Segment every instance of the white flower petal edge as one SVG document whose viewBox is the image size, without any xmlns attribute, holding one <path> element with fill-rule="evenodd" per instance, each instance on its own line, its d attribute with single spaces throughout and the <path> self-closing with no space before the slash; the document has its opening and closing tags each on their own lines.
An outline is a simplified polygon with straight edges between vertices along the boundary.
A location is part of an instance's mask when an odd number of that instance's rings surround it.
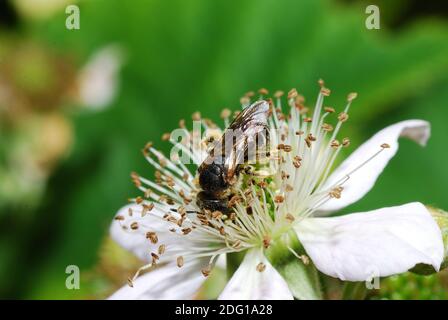
<svg viewBox="0 0 448 320">
<path fill-rule="evenodd" d="M 201 266 L 207 263 L 207 259 L 203 260 L 197 259 L 186 263 L 181 269 L 174 263 L 167 264 L 139 277 L 133 281 L 133 287 L 126 285 L 109 297 L 110 300 L 169 300 L 167 299 L 180 300 L 193 299 L 197 293 L 200 287 L 206 279 L 200 272 Z"/>
<path fill-rule="evenodd" d="M 322 211 L 334 211 L 339 210 L 361 199 L 365 194 L 371 190 L 379 176 L 389 161 L 396 153 L 398 149 L 398 139 L 401 137 L 406 137 L 424 146 L 430 135 L 430 124 L 422 120 L 407 120 L 395 124 L 385 128 L 377 133 L 357 149 L 330 175 L 323 188 L 324 189 L 334 185 L 339 181 L 344 180 L 349 173 L 350 177 L 343 185 L 343 190 L 341 199 L 332 199 L 318 208 L 319 212 L 315 215 L 323 215 Z M 391 147 L 381 151 L 372 161 L 368 161 L 385 142 Z M 358 169 L 363 163 L 364 165 Z"/>
<path fill-rule="evenodd" d="M 293 296 L 286 282 L 281 276 L 267 260 L 260 249 L 253 249 L 247 252 L 243 261 L 230 280 L 219 297 L 220 300 L 292 300 Z M 257 270 L 257 266 L 261 263 L 265 264 L 265 270 L 261 272 Z"/>
<path fill-rule="evenodd" d="M 332 218 L 310 218 L 298 223 L 295 229 L 300 240 L 309 256 L 320 271 L 328 275 L 349 281 L 365 281 L 374 275 L 383 277 L 405 272 L 419 263 L 431 265 L 438 271 L 443 258 L 444 250 L 441 231 L 425 206 L 420 203 L 410 203 L 404 205 Z"/>
</svg>

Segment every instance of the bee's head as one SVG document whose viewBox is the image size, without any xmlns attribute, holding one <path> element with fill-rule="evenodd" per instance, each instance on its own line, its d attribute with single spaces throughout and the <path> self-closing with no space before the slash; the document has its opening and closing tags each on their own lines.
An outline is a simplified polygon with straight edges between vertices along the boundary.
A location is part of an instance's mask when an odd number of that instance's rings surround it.
<svg viewBox="0 0 448 320">
<path fill-rule="evenodd" d="M 209 165 L 202 165 L 199 169 L 199 183 L 201 187 L 205 192 L 214 193 L 222 191 L 228 187 L 228 185 L 224 179 L 225 173 L 224 165 L 220 164 L 213 163 Z"/>
</svg>

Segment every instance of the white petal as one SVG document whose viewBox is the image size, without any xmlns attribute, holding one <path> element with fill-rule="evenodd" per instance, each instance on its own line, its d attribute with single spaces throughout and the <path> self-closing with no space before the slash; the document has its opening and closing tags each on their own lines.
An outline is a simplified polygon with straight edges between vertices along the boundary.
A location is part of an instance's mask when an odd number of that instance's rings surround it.
<svg viewBox="0 0 448 320">
<path fill-rule="evenodd" d="M 197 260 L 186 262 L 182 268 L 179 268 L 176 263 L 172 263 L 162 266 L 139 277 L 133 283 L 133 287 L 126 285 L 113 294 L 109 299 L 116 300 L 165 300 L 170 299 L 174 300 L 189 299 L 193 299 L 197 293 L 200 287 L 206 279 L 201 272 L 201 268 L 207 265 L 208 259 L 204 260 Z"/>
<path fill-rule="evenodd" d="M 401 137 L 406 137 L 415 141 L 424 147 L 430 135 L 430 126 L 428 122 L 421 120 L 407 120 L 395 124 L 385 128 L 377 133 L 352 153 L 329 177 L 325 183 L 323 190 L 329 188 L 342 179 L 348 174 L 368 159 L 380 149 L 383 143 L 389 144 L 390 148 L 384 150 L 376 157 L 354 173 L 350 175 L 350 179 L 343 185 L 344 188 L 341 199 L 331 199 L 323 205 L 319 207 L 319 211 L 332 211 L 339 210 L 361 199 L 374 185 L 377 179 L 389 161 L 396 153 L 398 149 L 398 139 Z M 322 215 L 321 212 L 316 215 Z"/>
<path fill-rule="evenodd" d="M 144 218 L 141 218 L 142 207 L 140 205 L 132 204 L 120 209 L 116 216 L 126 217 L 126 221 L 114 220 L 110 228 L 110 234 L 113 240 L 119 244 L 125 249 L 132 252 L 143 261 L 151 261 L 151 252 L 157 253 L 158 247 L 163 243 L 166 247 L 166 253 L 161 258 L 160 262 L 164 262 L 163 258 L 169 256 L 172 251 L 182 245 L 181 237 L 177 236 L 168 230 L 174 225 L 158 217 L 164 214 L 155 207 Z M 145 237 L 148 231 L 156 232 L 159 241 L 155 244 Z M 138 229 L 132 230 L 129 226 L 135 221 L 139 225 Z M 129 217 L 129 209 L 132 209 L 132 217 Z"/>
<path fill-rule="evenodd" d="M 441 231 L 427 209 L 420 203 L 410 203 L 400 206 L 380 209 L 368 212 L 328 218 L 310 218 L 298 223 L 295 228 L 298 236 L 306 251 L 318 269 L 325 274 L 345 280 L 354 281 L 365 281 L 373 275 L 382 277 L 405 272 L 419 263 L 431 265 L 438 270 L 442 261 L 444 252 Z"/>
<path fill-rule="evenodd" d="M 264 256 L 260 249 L 251 249 L 246 255 L 243 261 L 230 280 L 219 297 L 222 300 L 291 300 L 293 297 L 285 281 Z M 257 271 L 257 264 L 262 263 L 267 267 L 261 272 Z"/>
</svg>

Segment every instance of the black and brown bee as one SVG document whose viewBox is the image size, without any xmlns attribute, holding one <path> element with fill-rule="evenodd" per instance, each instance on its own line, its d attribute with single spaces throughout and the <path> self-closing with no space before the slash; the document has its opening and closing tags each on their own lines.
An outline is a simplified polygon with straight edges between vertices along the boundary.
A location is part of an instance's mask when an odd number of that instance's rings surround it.
<svg viewBox="0 0 448 320">
<path fill-rule="evenodd" d="M 269 110 L 269 106 L 268 102 L 262 100 L 254 103 L 242 110 L 224 132 L 221 138 L 209 152 L 208 156 L 198 169 L 199 179 L 199 183 L 201 190 L 198 195 L 197 205 L 203 210 L 218 211 L 225 213 L 230 212 L 229 201 L 234 194 L 232 187 L 236 185 L 240 173 L 246 164 L 256 160 L 260 154 L 268 155 L 269 139 L 269 128 L 268 124 Z"/>
</svg>

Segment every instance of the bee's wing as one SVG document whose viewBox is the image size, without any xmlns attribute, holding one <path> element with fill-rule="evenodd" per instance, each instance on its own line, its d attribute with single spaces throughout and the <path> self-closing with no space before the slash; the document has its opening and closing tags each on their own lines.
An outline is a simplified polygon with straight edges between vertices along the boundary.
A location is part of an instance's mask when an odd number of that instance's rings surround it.
<svg viewBox="0 0 448 320">
<path fill-rule="evenodd" d="M 219 144 L 212 150 L 211 155 L 215 161 L 223 161 L 226 172 L 226 178 L 229 182 L 235 174 L 239 165 L 255 160 L 259 148 L 268 144 L 269 140 L 269 128 L 267 124 L 268 121 L 269 105 L 266 101 L 257 101 L 243 110 L 234 120 L 225 131 Z"/>
</svg>

